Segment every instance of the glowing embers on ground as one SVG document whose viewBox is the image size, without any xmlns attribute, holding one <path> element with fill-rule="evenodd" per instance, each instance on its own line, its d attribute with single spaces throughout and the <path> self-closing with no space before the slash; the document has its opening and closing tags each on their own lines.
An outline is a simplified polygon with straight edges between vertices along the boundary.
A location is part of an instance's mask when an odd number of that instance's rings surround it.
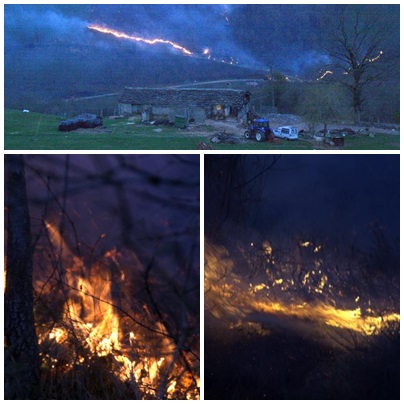
<svg viewBox="0 0 404 404">
<path fill-rule="evenodd" d="M 129 35 L 123 32 L 93 24 L 88 26 L 89 29 L 102 33 L 111 35 L 117 38 L 122 39 L 130 40 L 131 41 L 144 43 L 150 45 L 163 44 L 168 45 L 173 48 L 180 51 L 184 54 L 189 56 L 193 55 L 193 52 L 178 44 L 169 40 L 158 38 L 150 39 Z"/>
<path fill-rule="evenodd" d="M 352 277 L 353 267 L 346 270 L 346 276 L 328 264 L 331 259 L 326 253 L 326 249 L 322 244 L 309 241 L 295 243 L 295 248 L 286 249 L 283 257 L 276 253 L 268 241 L 261 243 L 251 242 L 239 247 L 238 251 L 244 259 L 236 259 L 238 263 L 242 262 L 248 267 L 243 276 L 235 273 L 235 262 L 224 247 L 215 246 L 205 240 L 205 309 L 216 317 L 233 321 L 250 321 L 254 318 L 265 322 L 263 315 L 268 315 L 268 323 L 271 327 L 271 315 L 280 318 L 294 318 L 311 321 L 319 326 L 319 333 L 324 326 L 356 333 L 365 336 L 377 335 L 386 328 L 399 326 L 400 315 L 385 308 L 373 307 L 370 295 L 367 299 L 356 296 L 350 298 L 345 286 L 358 288 L 358 285 L 352 285 L 352 280 L 359 278 Z"/>
<path fill-rule="evenodd" d="M 119 308 L 114 302 L 112 294 L 114 283 L 110 273 L 101 263 L 86 268 L 83 260 L 72 253 L 56 228 L 48 222 L 46 225 L 51 243 L 63 269 L 59 275 L 59 284 L 63 283 L 63 300 L 65 301 L 62 315 L 53 323 L 39 324 L 37 328 L 42 352 L 41 357 L 43 365 L 58 372 L 53 377 L 69 372 L 73 374 L 79 369 L 106 369 L 114 378 L 128 384 L 136 399 L 199 399 L 199 376 L 185 366 L 184 361 L 190 366 L 195 364 L 195 356 L 183 350 L 184 340 L 174 341 L 164 324 L 153 316 L 149 308 L 133 301 L 131 304 L 139 304 L 137 311 L 146 313 L 143 317 L 130 317 L 128 308 L 127 316 L 119 315 Z M 35 287 L 43 292 L 50 292 L 39 283 Z M 116 256 L 116 251 L 106 254 Z"/>
</svg>

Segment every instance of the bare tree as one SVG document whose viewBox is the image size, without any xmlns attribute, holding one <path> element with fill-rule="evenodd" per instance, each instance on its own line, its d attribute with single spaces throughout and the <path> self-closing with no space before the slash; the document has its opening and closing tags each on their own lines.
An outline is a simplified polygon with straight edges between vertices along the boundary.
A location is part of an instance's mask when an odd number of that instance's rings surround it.
<svg viewBox="0 0 404 404">
<path fill-rule="evenodd" d="M 205 202 L 206 209 L 205 212 L 205 219 L 208 228 L 206 232 L 209 236 L 214 237 L 218 235 L 223 224 L 228 220 L 241 225 L 245 224 L 249 209 L 256 200 L 260 198 L 265 185 L 264 178 L 264 174 L 268 171 L 276 164 L 280 157 L 275 155 L 270 158 L 263 158 L 260 156 L 225 155 L 219 156 L 211 156 L 207 155 L 205 159 Z"/>
<path fill-rule="evenodd" d="M 332 61 L 332 73 L 328 77 L 345 85 L 351 93 L 352 97 L 352 104 L 357 120 L 360 120 L 360 116 L 363 109 L 363 105 L 365 101 L 363 93 L 365 88 L 371 83 L 383 79 L 390 61 L 395 57 L 393 50 L 388 45 L 388 39 L 391 34 L 392 27 L 386 25 L 385 22 L 373 14 L 364 12 L 360 7 L 357 6 L 352 9 L 352 13 L 348 14 L 347 9 L 343 10 L 338 18 L 335 33 L 328 50 L 329 55 Z"/>
<path fill-rule="evenodd" d="M 8 211 L 8 223 L 7 266 L 5 300 L 5 338 L 6 342 L 5 365 L 5 399 L 32 399 L 39 375 L 39 362 L 38 343 L 34 324 L 32 270 L 33 272 L 30 220 L 27 198 L 23 155 L 7 155 L 5 160 L 8 173 L 7 183 Z"/>
</svg>

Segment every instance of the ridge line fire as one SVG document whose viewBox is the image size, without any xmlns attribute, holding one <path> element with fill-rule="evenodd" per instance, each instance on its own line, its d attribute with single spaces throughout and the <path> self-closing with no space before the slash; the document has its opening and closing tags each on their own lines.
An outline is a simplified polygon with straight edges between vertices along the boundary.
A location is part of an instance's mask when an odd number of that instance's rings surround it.
<svg viewBox="0 0 404 404">
<path fill-rule="evenodd" d="M 258 69 L 251 66 L 241 66 L 235 58 L 231 57 L 217 57 L 213 56 L 209 48 L 204 48 L 201 53 L 196 53 L 177 43 L 167 39 L 159 38 L 148 39 L 139 36 L 131 35 L 121 31 L 95 24 L 89 24 L 86 28 L 104 34 L 111 35 L 118 39 L 128 40 L 133 42 L 142 43 L 153 46 L 160 44 L 166 45 L 178 51 L 185 56 L 213 61 L 241 67 L 245 67 L 256 70 L 264 70 L 262 69 Z"/>
</svg>

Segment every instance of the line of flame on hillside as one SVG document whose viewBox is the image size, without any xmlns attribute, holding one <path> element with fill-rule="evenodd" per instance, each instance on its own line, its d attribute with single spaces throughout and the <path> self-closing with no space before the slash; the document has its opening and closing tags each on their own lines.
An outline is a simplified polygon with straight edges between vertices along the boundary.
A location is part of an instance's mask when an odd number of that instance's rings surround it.
<svg viewBox="0 0 404 404">
<path fill-rule="evenodd" d="M 389 307 L 377 307 L 372 301 L 372 296 L 350 296 L 344 288 L 344 283 L 352 282 L 350 271 L 346 278 L 327 263 L 330 259 L 322 244 L 305 241 L 298 243 L 295 251 L 290 251 L 282 261 L 274 255 L 272 245 L 267 240 L 259 244 L 258 249 L 254 242 L 239 247 L 238 252 L 244 256 L 243 263 L 249 267 L 248 273 L 256 271 L 255 266 L 266 269 L 263 274 L 248 278 L 237 273 L 235 261 L 226 248 L 214 245 L 205 239 L 205 309 L 215 317 L 239 323 L 246 322 L 251 318 L 252 313 L 260 313 L 259 321 L 263 321 L 263 315 L 267 314 L 281 318 L 296 318 L 309 321 L 322 327 L 327 326 L 332 328 L 356 333 L 365 337 L 380 334 L 386 327 L 399 327 L 400 315 Z M 337 284 L 339 276 L 342 286 Z M 303 255 L 306 259 L 303 263 Z"/>
<path fill-rule="evenodd" d="M 45 300 L 44 306 L 37 307 L 37 317 L 42 317 L 38 322 L 37 329 L 41 351 L 42 366 L 53 369 L 55 373 L 47 376 L 55 379 L 83 368 L 99 363 L 100 367 L 108 365 L 108 370 L 116 379 L 129 384 L 136 399 L 199 399 L 199 342 L 194 339 L 184 341 L 188 337 L 184 331 L 179 339 L 174 338 L 165 325 L 143 301 L 115 304 L 113 297 L 113 289 L 120 281 L 123 285 L 134 280 L 127 279 L 127 274 L 119 265 L 120 253 L 114 248 L 89 267 L 84 260 L 71 251 L 56 227 L 50 223 L 45 223 L 55 259 L 54 267 L 51 276 L 48 271 L 44 278 L 35 280 L 34 286 L 39 299 Z M 61 315 L 52 315 L 54 321 L 48 321 L 39 312 L 50 309 L 46 306 L 57 301 L 65 301 Z M 134 274 L 142 269 L 137 257 L 131 257 L 132 266 L 129 273 Z M 183 310 L 181 324 L 185 327 L 192 328 L 187 314 Z M 116 273 L 114 278 L 109 268 L 112 264 Z M 193 341 L 194 345 L 186 345 Z"/>
<path fill-rule="evenodd" d="M 243 67 L 255 70 L 263 70 L 262 68 L 246 65 L 240 65 L 238 60 L 232 56 L 214 56 L 209 48 L 204 48 L 200 53 L 194 52 L 179 44 L 170 40 L 161 38 L 154 38 L 150 39 L 127 34 L 127 33 L 95 24 L 87 25 L 88 29 L 104 34 L 110 35 L 118 39 L 122 39 L 153 46 L 158 45 L 165 45 L 177 51 L 182 55 L 199 59 L 204 59 L 216 62 L 224 63 L 229 65 Z"/>
<path fill-rule="evenodd" d="M 113 36 L 119 39 L 123 39 L 128 40 L 135 42 L 139 42 L 144 43 L 150 45 L 162 44 L 167 45 L 181 52 L 185 55 L 190 56 L 194 53 L 182 46 L 172 41 L 160 38 L 148 39 L 136 36 L 126 34 L 126 33 L 112 29 L 93 24 L 88 26 L 88 29 L 96 31 L 104 34 L 108 34 Z"/>
<path fill-rule="evenodd" d="M 379 52 L 376 56 L 365 59 L 363 63 L 373 63 L 377 61 L 382 57 L 383 53 L 383 51 L 379 51 Z M 330 70 L 323 71 L 321 69 L 319 73 L 320 75 L 317 79 L 317 81 L 323 80 L 326 76 L 335 74 L 334 73 L 334 71 Z M 342 74 L 345 75 L 350 75 L 353 73 L 351 67 L 349 67 L 349 68 L 343 71 Z M 358 63 L 358 69 L 360 66 L 358 61 Z"/>
</svg>

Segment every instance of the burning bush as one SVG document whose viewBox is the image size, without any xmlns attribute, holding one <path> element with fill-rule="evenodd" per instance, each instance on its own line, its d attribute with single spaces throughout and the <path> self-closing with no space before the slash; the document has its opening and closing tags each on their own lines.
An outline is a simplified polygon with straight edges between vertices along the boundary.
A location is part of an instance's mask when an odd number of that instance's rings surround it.
<svg viewBox="0 0 404 404">
<path fill-rule="evenodd" d="M 397 328 L 400 318 L 398 311 L 399 282 L 396 278 L 398 261 L 393 250 L 381 235 L 379 230 L 375 232 L 377 245 L 372 251 L 353 251 L 340 246 L 322 242 L 318 239 L 289 240 L 284 237 L 276 243 L 260 237 L 249 242 L 234 242 L 233 256 L 223 247 L 217 247 L 205 239 L 205 308 L 210 314 L 225 321 L 249 321 L 268 322 L 268 327 L 277 322 L 274 317 L 309 320 L 321 327 L 328 327 L 327 334 L 342 345 L 349 344 L 347 339 L 358 340 L 359 336 L 372 336 Z M 378 270 L 374 270 L 374 263 L 380 261 Z"/>
<path fill-rule="evenodd" d="M 198 397 L 199 386 L 198 355 L 198 339 L 194 331 L 199 326 L 185 307 L 160 308 L 161 300 L 175 300 L 169 295 L 173 292 L 163 284 L 163 280 L 153 274 L 154 268 L 142 268 L 136 260 L 126 267 L 116 259 L 116 253 L 109 251 L 88 269 L 80 258 L 74 257 L 73 265 L 60 269 L 60 264 L 73 255 L 54 227 L 48 223 L 47 227 L 52 242 L 61 242 L 55 249 L 55 244 L 44 250 L 52 259 L 51 274 L 47 271 L 37 281 L 37 324 L 42 362 L 44 395 L 53 398 L 65 397 L 70 388 L 76 398 L 94 398 L 99 397 L 126 398 L 134 395 L 138 399 L 179 399 L 183 398 L 194 399 Z M 112 278 L 111 270 L 114 266 L 119 272 L 119 280 Z M 49 379 L 59 387 L 54 391 L 48 390 Z M 49 322 L 49 310 L 53 312 Z"/>
<path fill-rule="evenodd" d="M 273 242 L 259 236 L 246 243 L 239 242 L 229 243 L 229 249 L 205 240 L 205 365 L 208 370 L 205 380 L 205 398 L 212 399 L 390 399 L 399 397 L 399 283 L 397 279 L 397 262 L 393 255 L 396 250 L 380 241 L 380 234 L 376 232 L 377 248 L 367 251 L 346 250 L 328 241 L 321 242 L 317 239 L 302 239 L 298 242 L 280 238 Z M 375 259 L 385 257 L 387 245 L 391 258 L 384 263 L 393 267 L 374 270 Z"/>
<path fill-rule="evenodd" d="M 137 255 L 132 239 L 118 248 L 105 241 L 109 237 L 101 232 L 92 245 L 82 239 L 84 230 L 72 218 L 72 214 L 64 208 L 52 214 L 42 214 L 40 220 L 34 219 L 35 245 L 33 254 L 34 270 L 33 276 L 35 325 L 39 343 L 41 377 L 39 386 L 33 394 L 40 399 L 199 399 L 199 273 L 195 271 L 197 244 L 193 243 L 194 235 L 199 233 L 197 222 L 179 235 L 171 236 L 159 228 L 147 229 L 148 234 L 154 234 L 158 240 L 151 245 L 162 244 L 166 249 L 151 254 L 146 242 Z M 53 194 L 49 203 L 61 208 L 56 189 L 47 189 Z M 147 180 L 148 192 L 154 191 L 156 180 L 160 185 L 160 179 L 156 176 L 152 184 Z M 73 210 L 81 207 L 74 208 L 74 198 L 68 191 L 66 195 Z M 129 208 L 125 213 L 127 222 L 131 213 Z M 44 205 L 41 201 L 38 205 L 42 211 Z M 17 397 L 19 392 L 9 393 Z M 36 211 L 34 202 L 30 207 Z M 100 190 L 106 196 L 105 188 Z"/>
</svg>

